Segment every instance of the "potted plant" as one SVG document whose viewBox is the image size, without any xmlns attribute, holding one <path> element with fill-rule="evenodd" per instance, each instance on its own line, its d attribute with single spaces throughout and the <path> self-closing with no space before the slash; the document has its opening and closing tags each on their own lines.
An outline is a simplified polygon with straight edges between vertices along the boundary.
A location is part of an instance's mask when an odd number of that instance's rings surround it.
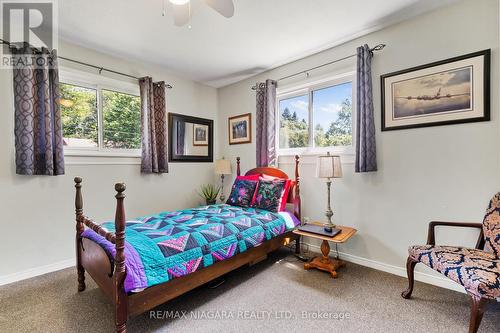
<svg viewBox="0 0 500 333">
<path fill-rule="evenodd" d="M 220 191 L 220 187 L 217 187 L 211 184 L 206 184 L 201 186 L 201 192 L 198 193 L 201 197 L 205 199 L 207 205 L 211 205 L 216 203 L 216 200 L 218 195 Z"/>
</svg>

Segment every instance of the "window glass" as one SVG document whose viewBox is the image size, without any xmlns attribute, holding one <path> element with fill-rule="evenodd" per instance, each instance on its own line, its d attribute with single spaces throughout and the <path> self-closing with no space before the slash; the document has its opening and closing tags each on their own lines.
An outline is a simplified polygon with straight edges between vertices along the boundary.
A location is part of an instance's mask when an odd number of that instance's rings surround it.
<svg viewBox="0 0 500 333">
<path fill-rule="evenodd" d="M 342 84 L 312 91 L 314 132 L 314 142 L 316 147 L 347 146 L 352 145 L 352 81 Z"/>
<path fill-rule="evenodd" d="M 141 146 L 141 141 L 140 128 L 141 124 L 140 97 L 128 94 L 102 89 L 102 96 L 103 128 L 103 148 L 124 149 L 139 149 Z"/>
<path fill-rule="evenodd" d="M 97 98 L 97 90 L 70 84 L 60 83 L 60 101 L 63 131 L 63 141 L 65 146 L 76 148 L 93 148 L 98 146 L 98 121 Z"/>
<path fill-rule="evenodd" d="M 279 134 L 279 148 L 294 148 L 307 147 L 309 144 L 309 134 L 308 95 L 303 95 L 295 97 L 280 100 L 279 103 L 280 125 Z"/>
</svg>

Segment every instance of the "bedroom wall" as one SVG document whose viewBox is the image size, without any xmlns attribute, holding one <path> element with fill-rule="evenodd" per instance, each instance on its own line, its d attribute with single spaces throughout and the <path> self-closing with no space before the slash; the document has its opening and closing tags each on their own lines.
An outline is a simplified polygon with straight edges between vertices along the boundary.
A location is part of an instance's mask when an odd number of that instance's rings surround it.
<svg viewBox="0 0 500 333">
<path fill-rule="evenodd" d="M 0 174 L 0 210 L 2 216 L 0 220 L 0 284 L 61 268 L 74 264 L 74 197 L 73 178 L 78 175 L 83 177 L 84 213 L 97 220 L 113 219 L 115 203 L 113 184 L 123 180 L 127 185 L 125 204 L 127 216 L 131 218 L 150 213 L 196 205 L 200 200 L 195 191 L 200 184 L 214 181 L 213 163 L 170 163 L 170 173 L 162 175 L 140 175 L 140 158 L 66 158 L 66 175 L 56 177 L 15 175 L 14 154 L 14 122 L 12 82 L 11 70 L 0 70 Z M 217 125 L 217 94 L 214 88 L 183 79 L 159 67 L 145 66 L 60 41 L 59 55 L 114 69 L 137 76 L 150 75 L 156 80 L 164 80 L 175 87 L 167 91 L 167 111 L 213 119 Z M 84 67 L 68 65 L 83 70 L 90 70 Z M 61 65 L 68 66 L 67 62 L 61 61 Z"/>
<path fill-rule="evenodd" d="M 249 88 L 257 82 L 270 78 L 274 79 L 355 53 L 356 47 L 366 43 L 371 46 L 381 43 L 387 44 L 386 48 L 375 56 L 373 62 L 373 85 L 379 172 L 355 175 L 352 155 L 343 155 L 344 178 L 334 181 L 333 192 L 334 219 L 337 224 L 353 226 L 358 229 L 358 234 L 347 244 L 339 248 L 347 260 L 402 275 L 406 274 L 404 269 L 409 245 L 425 243 L 429 220 L 481 221 L 488 200 L 499 188 L 499 74 L 499 9 L 497 0 L 469 1 L 461 2 L 369 34 L 355 40 L 229 86 L 219 89 L 219 152 L 229 159 L 242 156 L 242 171 L 255 166 L 255 125 L 252 144 L 227 145 L 227 117 L 250 112 L 255 115 L 255 93 Z M 399 70 L 488 48 L 492 48 L 491 85 L 491 106 L 492 120 L 488 122 L 385 132 L 381 132 L 380 75 Z M 326 205 L 326 185 L 314 176 L 316 158 L 303 156 L 300 170 L 303 215 L 315 220 L 323 218 Z M 444 243 L 473 245 L 476 232 L 465 230 L 444 230 L 436 235 Z M 322 71 L 311 72 L 311 78 L 354 70 L 356 65 L 352 59 Z M 454 287 L 428 270 L 419 266 L 418 279 L 447 287 Z M 294 174 L 291 157 L 280 157 L 280 167 Z M 280 82 L 279 86 L 294 84 L 289 80 Z M 312 249 L 317 251 L 317 242 L 305 240 L 313 245 Z"/>
</svg>

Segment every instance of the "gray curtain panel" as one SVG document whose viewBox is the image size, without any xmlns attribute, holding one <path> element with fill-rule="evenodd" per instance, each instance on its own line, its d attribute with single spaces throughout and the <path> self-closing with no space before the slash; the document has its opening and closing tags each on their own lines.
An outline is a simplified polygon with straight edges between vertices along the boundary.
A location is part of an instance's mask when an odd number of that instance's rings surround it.
<svg viewBox="0 0 500 333">
<path fill-rule="evenodd" d="M 51 52 L 46 49 L 39 50 L 26 46 L 18 49 L 12 49 L 14 58 L 13 79 L 15 115 L 15 129 L 16 173 L 23 175 L 64 175 L 64 161 L 61 114 L 59 102 L 59 82 L 57 60 L 57 55 L 55 49 Z M 31 54 L 31 59 L 27 58 L 25 54 Z"/>
<path fill-rule="evenodd" d="M 275 112 L 276 102 L 276 92 L 277 82 L 272 80 L 267 80 L 263 83 L 258 83 L 256 91 L 256 161 L 257 167 L 267 166 L 276 164 L 276 116 Z"/>
<path fill-rule="evenodd" d="M 371 70 L 371 62 L 373 55 L 367 44 L 357 48 L 357 100 L 356 104 L 357 108 L 356 129 L 356 149 L 355 172 L 364 172 L 377 171 L 375 132 L 373 100 Z"/>
<path fill-rule="evenodd" d="M 168 173 L 167 143 L 167 129 L 165 91 L 165 84 L 163 81 L 154 83 L 150 76 L 139 79 L 141 102 L 141 139 L 142 147 L 141 172 L 146 173 Z"/>
<path fill-rule="evenodd" d="M 185 122 L 178 121 L 177 123 L 176 121 L 176 154 L 179 155 L 184 155 L 185 153 Z"/>
</svg>

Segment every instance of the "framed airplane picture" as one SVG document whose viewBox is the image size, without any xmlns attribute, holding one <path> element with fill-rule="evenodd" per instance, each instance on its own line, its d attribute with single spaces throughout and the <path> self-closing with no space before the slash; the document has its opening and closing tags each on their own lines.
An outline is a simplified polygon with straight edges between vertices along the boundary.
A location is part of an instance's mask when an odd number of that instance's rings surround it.
<svg viewBox="0 0 500 333">
<path fill-rule="evenodd" d="M 382 131 L 473 122 L 490 120 L 490 49 L 399 71 L 381 76 L 382 110 Z"/>
</svg>

